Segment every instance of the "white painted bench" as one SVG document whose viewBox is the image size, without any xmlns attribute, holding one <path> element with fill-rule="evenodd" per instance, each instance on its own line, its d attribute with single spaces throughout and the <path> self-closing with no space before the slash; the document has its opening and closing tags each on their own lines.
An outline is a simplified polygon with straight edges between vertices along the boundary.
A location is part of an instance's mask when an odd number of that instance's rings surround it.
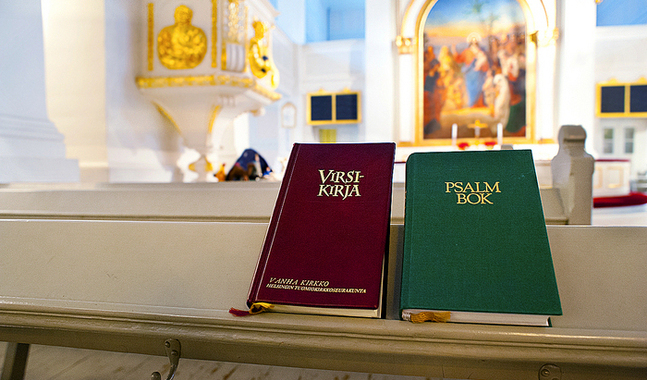
<svg viewBox="0 0 647 380">
<path fill-rule="evenodd" d="M 181 184 L 109 184 L 95 185 L 75 184 L 53 185 L 49 184 L 27 185 L 16 184 L 0 187 L 0 219 L 56 219 L 79 220 L 141 220 L 214 222 L 216 221 L 257 222 L 268 223 L 280 184 L 276 182 L 225 182 L 227 183 Z M 546 223 L 550 225 L 569 224 L 569 218 L 564 212 L 558 190 L 554 188 L 546 188 L 540 190 L 544 208 Z M 404 220 L 404 183 L 394 183 L 392 202 L 392 223 L 402 224 Z"/>
<path fill-rule="evenodd" d="M 564 314 L 553 319 L 552 328 L 540 328 L 446 324 L 414 324 L 397 320 L 397 257 L 402 248 L 402 225 L 392 226 L 388 289 L 387 320 L 278 314 L 272 313 L 248 317 L 234 317 L 227 312 L 230 307 L 242 308 L 266 228 L 265 223 L 154 221 L 0 219 L 0 340 L 4 341 L 164 355 L 163 342 L 169 337 L 181 341 L 183 358 L 188 358 L 364 372 L 452 378 L 514 379 L 539 379 L 541 368 L 562 379 L 615 378 L 647 379 L 647 227 L 548 226 L 549 235 Z"/>
</svg>

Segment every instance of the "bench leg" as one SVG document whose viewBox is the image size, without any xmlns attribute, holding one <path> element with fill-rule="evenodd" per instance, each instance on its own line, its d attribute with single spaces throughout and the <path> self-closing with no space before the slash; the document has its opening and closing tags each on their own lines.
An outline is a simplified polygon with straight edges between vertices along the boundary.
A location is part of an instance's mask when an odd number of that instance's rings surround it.
<svg viewBox="0 0 647 380">
<path fill-rule="evenodd" d="M 4 363 L 0 380 L 23 380 L 25 372 L 29 350 L 29 344 L 9 342 L 7 345 Z"/>
</svg>

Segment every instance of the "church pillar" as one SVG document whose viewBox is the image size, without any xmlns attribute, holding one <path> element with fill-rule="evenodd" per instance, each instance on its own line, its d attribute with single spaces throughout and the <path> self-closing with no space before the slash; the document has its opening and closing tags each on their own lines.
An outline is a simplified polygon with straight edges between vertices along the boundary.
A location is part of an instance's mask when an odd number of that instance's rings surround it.
<svg viewBox="0 0 647 380">
<path fill-rule="evenodd" d="M 596 22 L 596 2 L 587 0 L 562 0 L 557 2 L 557 15 L 559 34 L 558 50 L 557 111 L 557 121 L 554 136 L 558 135 L 559 125 L 580 125 L 585 129 L 588 136 L 586 151 L 593 151 L 594 132 L 595 110 L 595 44 Z"/>
<path fill-rule="evenodd" d="M 49 119 L 47 114 L 45 84 L 42 16 L 40 0 L 0 1 L 0 183 L 17 182 L 79 182 L 79 169 L 77 161 L 66 159 L 66 151 L 63 136 Z"/>
<path fill-rule="evenodd" d="M 395 120 L 394 112 L 396 100 L 394 94 L 396 87 L 394 77 L 396 76 L 394 58 L 395 51 L 394 38 L 396 34 L 395 25 L 395 5 L 393 1 L 387 0 L 374 0 L 365 7 L 365 18 L 366 22 L 365 33 L 365 90 L 363 95 L 365 110 L 363 114 L 366 141 L 390 141 L 396 139 L 394 126 Z"/>
</svg>

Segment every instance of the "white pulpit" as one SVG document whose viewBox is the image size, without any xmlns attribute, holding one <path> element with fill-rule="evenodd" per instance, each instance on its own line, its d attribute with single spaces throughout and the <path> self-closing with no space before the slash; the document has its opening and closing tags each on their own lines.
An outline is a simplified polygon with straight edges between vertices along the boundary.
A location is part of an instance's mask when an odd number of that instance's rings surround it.
<svg viewBox="0 0 647 380">
<path fill-rule="evenodd" d="M 198 181 L 213 180 L 212 171 L 224 161 L 235 162 L 236 154 L 232 146 L 226 146 L 225 141 L 233 141 L 233 123 L 235 118 L 246 112 L 261 113 L 264 107 L 279 99 L 281 95 L 273 90 L 278 86 L 278 72 L 272 61 L 270 33 L 277 13 L 268 2 L 239 0 L 185 1 L 162 0 L 158 1 L 142 1 L 141 5 L 145 10 L 142 57 L 143 64 L 136 82 L 142 94 L 154 104 L 160 112 L 170 120 L 182 138 L 184 146 L 199 152 L 199 160 L 189 165 L 189 169 L 198 173 Z"/>
</svg>

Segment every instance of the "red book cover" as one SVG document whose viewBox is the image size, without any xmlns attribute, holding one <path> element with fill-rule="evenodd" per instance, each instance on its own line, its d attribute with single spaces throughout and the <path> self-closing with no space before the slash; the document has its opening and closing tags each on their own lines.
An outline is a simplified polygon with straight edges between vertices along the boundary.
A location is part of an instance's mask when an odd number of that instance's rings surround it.
<svg viewBox="0 0 647 380">
<path fill-rule="evenodd" d="M 295 144 L 291 153 L 250 289 L 248 303 L 265 302 L 274 305 L 274 311 L 373 317 L 380 317 L 381 313 L 383 275 L 389 236 L 393 169 L 395 149 L 394 143 L 371 143 L 339 144 Z"/>
</svg>

